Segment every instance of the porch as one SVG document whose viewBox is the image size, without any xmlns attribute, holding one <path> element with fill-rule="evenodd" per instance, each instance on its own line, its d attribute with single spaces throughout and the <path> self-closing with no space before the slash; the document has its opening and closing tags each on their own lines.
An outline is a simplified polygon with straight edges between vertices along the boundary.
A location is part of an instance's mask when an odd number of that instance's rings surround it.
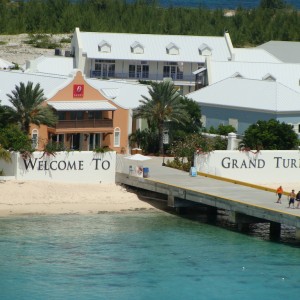
<svg viewBox="0 0 300 300">
<path fill-rule="evenodd" d="M 113 131 L 113 120 L 111 119 L 91 119 L 93 120 L 87 119 L 83 119 L 85 120 L 59 120 L 54 127 L 54 128 L 58 130 L 61 129 L 69 129 L 74 128 L 79 129 L 94 128 L 101 129 L 105 128 L 109 128 Z"/>
</svg>

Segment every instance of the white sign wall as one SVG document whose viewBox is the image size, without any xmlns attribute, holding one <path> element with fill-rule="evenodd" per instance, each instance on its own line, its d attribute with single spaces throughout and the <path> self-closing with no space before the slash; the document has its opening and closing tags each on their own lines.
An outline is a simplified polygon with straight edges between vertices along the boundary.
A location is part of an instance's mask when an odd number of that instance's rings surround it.
<svg viewBox="0 0 300 300">
<path fill-rule="evenodd" d="M 204 154 L 196 155 L 195 160 L 197 171 L 223 177 L 246 182 L 258 184 L 264 183 L 279 183 L 286 184 L 298 182 L 300 187 L 300 151 L 295 150 L 289 151 L 271 151 L 263 150 L 258 152 L 252 151 L 223 151 L 219 150 Z"/>
<path fill-rule="evenodd" d="M 6 176 L 14 176 L 18 180 L 50 180 L 64 182 L 98 183 L 115 183 L 116 152 L 96 153 L 88 151 L 81 152 L 74 151 L 70 152 L 58 152 L 53 155 L 48 155 L 43 152 L 35 152 L 25 160 L 19 153 L 13 153 L 12 158 L 12 163 L 3 165 L 0 161 L 0 169 L 2 168 Z"/>
</svg>

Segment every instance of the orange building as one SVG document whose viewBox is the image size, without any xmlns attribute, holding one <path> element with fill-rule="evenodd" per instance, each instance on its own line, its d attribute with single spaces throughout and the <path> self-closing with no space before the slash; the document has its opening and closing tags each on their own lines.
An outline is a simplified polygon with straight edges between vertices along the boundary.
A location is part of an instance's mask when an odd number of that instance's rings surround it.
<svg viewBox="0 0 300 300">
<path fill-rule="evenodd" d="M 128 135 L 132 129 L 128 127 L 132 120 L 129 120 L 129 109 L 124 108 L 119 106 L 114 102 L 88 83 L 80 71 L 77 71 L 73 79 L 69 82 L 45 102 L 52 108 L 59 119 L 54 128 L 43 125 L 39 126 L 32 125 L 30 130 L 33 142 L 37 150 L 43 150 L 46 144 L 51 141 L 63 144 L 66 149 L 86 151 L 91 151 L 97 148 L 108 147 L 119 153 L 124 153 L 128 152 Z"/>
</svg>

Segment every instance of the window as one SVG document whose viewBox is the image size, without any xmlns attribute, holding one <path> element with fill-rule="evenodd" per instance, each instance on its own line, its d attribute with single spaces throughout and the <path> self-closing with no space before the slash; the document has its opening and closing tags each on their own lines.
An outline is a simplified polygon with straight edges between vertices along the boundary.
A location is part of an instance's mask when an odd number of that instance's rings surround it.
<svg viewBox="0 0 300 300">
<path fill-rule="evenodd" d="M 133 43 L 130 48 L 131 48 L 131 53 L 139 54 L 143 54 L 144 53 L 144 49 L 143 45 L 136 41 L 136 42 Z"/>
<path fill-rule="evenodd" d="M 84 115 L 83 111 L 72 111 L 70 114 L 71 121 L 72 120 L 83 120 L 83 115 Z"/>
<path fill-rule="evenodd" d="M 206 127 L 206 116 L 204 115 L 202 115 L 200 120 L 202 124 L 202 127 Z"/>
<path fill-rule="evenodd" d="M 53 135 L 51 136 L 52 142 L 59 143 L 63 144 L 64 142 L 64 134 L 56 134 L 58 135 Z"/>
<path fill-rule="evenodd" d="M 97 120 L 102 119 L 102 112 L 100 111 L 89 111 L 88 116 L 89 119 L 91 120 L 95 119 Z"/>
<path fill-rule="evenodd" d="M 262 79 L 262 80 L 271 81 L 276 81 L 276 79 L 273 75 L 268 73 L 268 74 L 265 75 Z"/>
<path fill-rule="evenodd" d="M 95 68 L 94 75 L 98 77 L 105 77 L 103 78 L 110 77 L 115 77 L 115 60 L 105 60 L 95 59 Z"/>
<path fill-rule="evenodd" d="M 290 125 L 294 131 L 295 133 L 300 134 L 300 123 L 293 123 L 295 124 L 291 123 L 288 123 L 288 125 Z"/>
<path fill-rule="evenodd" d="M 129 67 L 129 78 L 149 78 L 149 65 L 142 63 L 148 63 L 146 62 L 141 62 L 141 64 L 130 64 Z"/>
<path fill-rule="evenodd" d="M 111 52 L 111 44 L 104 40 L 102 40 L 98 45 L 98 51 L 103 52 L 109 52 L 107 53 Z"/>
<path fill-rule="evenodd" d="M 84 115 L 83 111 L 78 111 L 77 114 L 77 120 L 83 120 L 84 116 Z"/>
<path fill-rule="evenodd" d="M 163 68 L 163 77 L 172 78 L 172 80 L 178 80 L 183 79 L 183 64 L 180 65 L 176 62 L 165 62 Z"/>
<path fill-rule="evenodd" d="M 212 49 L 206 44 L 204 43 L 200 45 L 198 49 L 199 50 L 199 54 L 202 55 L 206 56 L 211 55 Z"/>
<path fill-rule="evenodd" d="M 36 129 L 35 128 L 32 132 L 32 147 L 33 149 L 37 149 L 38 147 L 38 130 Z"/>
<path fill-rule="evenodd" d="M 95 70 L 101 72 L 101 68 L 102 70 L 101 65 L 102 67 L 101 63 L 97 63 L 96 61 L 95 66 Z"/>
<path fill-rule="evenodd" d="M 179 48 L 176 44 L 172 43 L 171 43 L 167 45 L 166 48 L 166 53 L 170 55 L 178 55 L 179 53 Z"/>
<path fill-rule="evenodd" d="M 61 120 L 66 120 L 66 112 L 60 111 L 58 113 L 58 119 Z"/>
<path fill-rule="evenodd" d="M 99 133 L 92 133 L 90 134 L 89 135 L 89 149 L 90 151 L 93 150 L 98 147 L 101 147 L 101 134 Z"/>
<path fill-rule="evenodd" d="M 135 78 L 135 65 L 129 65 L 129 78 Z"/>
<path fill-rule="evenodd" d="M 120 128 L 116 127 L 118 128 L 115 128 L 114 133 L 114 147 L 120 147 Z"/>
<path fill-rule="evenodd" d="M 229 125 L 233 126 L 238 132 L 238 119 L 229 118 Z"/>
</svg>

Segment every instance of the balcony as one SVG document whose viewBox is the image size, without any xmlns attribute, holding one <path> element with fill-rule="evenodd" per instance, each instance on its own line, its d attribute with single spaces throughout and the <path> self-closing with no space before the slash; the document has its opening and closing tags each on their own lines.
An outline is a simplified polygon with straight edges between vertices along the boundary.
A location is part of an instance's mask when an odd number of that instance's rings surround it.
<svg viewBox="0 0 300 300">
<path fill-rule="evenodd" d="M 114 72 L 110 74 L 107 74 L 107 76 L 101 76 L 101 72 L 99 71 L 91 70 L 90 75 L 91 78 L 97 78 L 114 79 L 118 79 L 139 80 L 144 80 L 159 81 L 163 81 L 164 78 L 170 78 L 175 82 L 182 82 L 186 83 L 195 84 L 195 80 L 196 78 L 194 74 L 186 75 L 182 73 L 172 74 L 163 74 L 152 74 L 147 72 L 146 74 L 144 73 L 138 73 L 134 74 L 133 72 L 120 73 Z"/>
<path fill-rule="evenodd" d="M 113 120 L 111 119 L 102 119 L 98 120 L 59 120 L 56 125 L 55 128 L 58 129 L 71 129 L 75 128 L 79 129 L 90 128 L 113 128 Z"/>
</svg>

